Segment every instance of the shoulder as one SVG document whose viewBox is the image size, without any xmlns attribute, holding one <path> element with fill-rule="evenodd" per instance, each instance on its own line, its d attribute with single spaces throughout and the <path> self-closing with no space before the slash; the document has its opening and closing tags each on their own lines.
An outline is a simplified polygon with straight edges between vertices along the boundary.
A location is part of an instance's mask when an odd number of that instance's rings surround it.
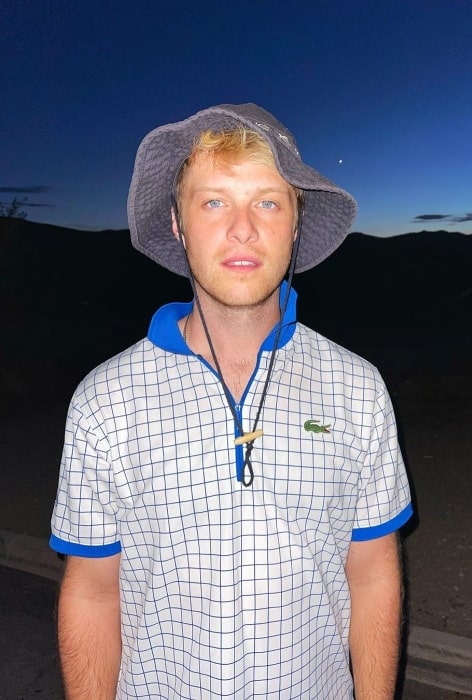
<svg viewBox="0 0 472 700">
<path fill-rule="evenodd" d="M 340 382 L 357 387 L 363 387 L 370 386 L 377 392 L 381 394 L 385 392 L 385 385 L 378 369 L 369 361 L 350 350 L 302 324 L 297 323 L 296 331 L 293 338 L 296 352 L 315 367 L 319 373 L 321 379 L 334 382 Z"/>
<path fill-rule="evenodd" d="M 149 339 L 145 338 L 105 361 L 89 372 L 79 384 L 74 393 L 72 400 L 76 405 L 84 405 L 92 401 L 100 403 L 100 399 L 104 397 L 110 400 L 114 392 L 122 393 L 125 389 L 139 383 L 139 378 L 156 366 L 156 357 L 161 351 Z"/>
</svg>

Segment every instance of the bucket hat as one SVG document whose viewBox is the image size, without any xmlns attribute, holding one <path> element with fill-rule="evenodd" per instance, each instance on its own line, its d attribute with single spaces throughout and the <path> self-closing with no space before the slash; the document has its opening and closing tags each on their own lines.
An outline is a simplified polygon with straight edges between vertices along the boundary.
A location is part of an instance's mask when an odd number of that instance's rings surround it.
<svg viewBox="0 0 472 700">
<path fill-rule="evenodd" d="M 303 272 L 319 264 L 340 245 L 349 232 L 357 210 L 356 202 L 350 194 L 340 188 L 302 161 L 294 137 L 273 115 L 254 103 L 237 105 L 225 104 L 204 109 L 182 121 L 161 126 L 150 132 L 143 140 L 138 150 L 128 198 L 128 216 L 132 243 L 136 249 L 172 272 L 188 277 L 189 272 L 183 248 L 172 233 L 171 222 L 172 192 L 178 171 L 189 155 L 196 139 L 206 129 L 217 133 L 243 126 L 259 134 L 270 145 L 279 174 L 290 184 L 304 190 L 304 214 L 294 272 Z"/>
</svg>

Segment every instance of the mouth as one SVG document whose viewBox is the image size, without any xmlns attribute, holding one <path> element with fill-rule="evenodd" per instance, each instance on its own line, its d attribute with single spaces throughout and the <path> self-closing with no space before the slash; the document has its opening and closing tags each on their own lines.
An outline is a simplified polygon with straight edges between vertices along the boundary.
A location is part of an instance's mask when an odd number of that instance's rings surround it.
<svg viewBox="0 0 472 700">
<path fill-rule="evenodd" d="M 223 261 L 223 265 L 228 267 L 242 269 L 254 269 L 260 265 L 260 262 L 253 258 L 240 257 L 236 258 L 229 258 Z"/>
<path fill-rule="evenodd" d="M 255 264 L 250 261 L 242 260 L 240 261 L 236 261 L 228 263 L 225 263 L 231 266 L 250 266 L 255 267 Z"/>
</svg>

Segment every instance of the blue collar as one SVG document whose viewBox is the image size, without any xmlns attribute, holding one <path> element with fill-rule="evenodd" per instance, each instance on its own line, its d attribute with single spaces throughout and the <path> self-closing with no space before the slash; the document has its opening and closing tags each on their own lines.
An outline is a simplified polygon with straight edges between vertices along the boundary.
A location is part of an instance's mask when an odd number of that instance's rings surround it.
<svg viewBox="0 0 472 700">
<path fill-rule="evenodd" d="M 193 310 L 193 302 L 185 303 L 174 302 L 163 306 L 153 315 L 148 332 L 148 339 L 158 347 L 168 352 L 185 355 L 192 355 L 182 336 L 178 326 L 178 321 Z M 292 337 L 295 330 L 296 318 L 296 305 L 297 295 L 293 287 L 290 292 L 287 306 L 282 325 L 282 329 L 278 345 L 278 349 L 287 344 Z M 271 351 L 273 347 L 274 337 L 278 324 L 276 324 L 262 344 L 261 351 Z M 287 291 L 287 284 L 284 280 L 280 289 L 280 304 L 282 307 L 284 300 L 284 295 Z"/>
</svg>

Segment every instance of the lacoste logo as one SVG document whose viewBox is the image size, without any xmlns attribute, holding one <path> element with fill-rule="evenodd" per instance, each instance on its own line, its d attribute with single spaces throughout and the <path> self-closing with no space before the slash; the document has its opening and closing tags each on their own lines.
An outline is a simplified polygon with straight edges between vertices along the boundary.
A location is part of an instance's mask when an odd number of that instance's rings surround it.
<svg viewBox="0 0 472 700">
<path fill-rule="evenodd" d="M 309 431 L 316 433 L 330 433 L 330 424 L 324 425 L 319 425 L 320 421 L 319 420 L 309 419 L 304 424 L 304 430 Z"/>
</svg>

